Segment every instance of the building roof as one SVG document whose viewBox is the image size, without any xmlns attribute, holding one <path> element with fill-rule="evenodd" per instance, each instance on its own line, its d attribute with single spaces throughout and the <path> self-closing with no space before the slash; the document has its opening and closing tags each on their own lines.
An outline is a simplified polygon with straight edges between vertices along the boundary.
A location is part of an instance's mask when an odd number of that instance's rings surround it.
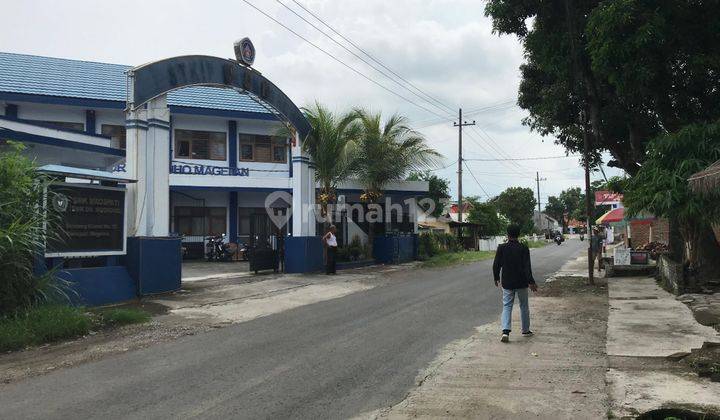
<svg viewBox="0 0 720 420">
<path fill-rule="evenodd" d="M 720 188 L 720 161 L 717 161 L 702 171 L 694 174 L 689 178 L 690 185 L 694 192 L 705 193 L 717 192 Z"/>
<path fill-rule="evenodd" d="M 20 54 L 0 52 L 0 91 L 9 93 L 119 102 L 124 104 L 126 99 L 126 77 L 124 72 L 133 66 Z M 168 105 L 175 106 L 203 108 L 270 114 L 268 110 L 248 96 L 231 89 L 198 86 L 194 86 L 171 92 L 167 95 Z"/>
</svg>

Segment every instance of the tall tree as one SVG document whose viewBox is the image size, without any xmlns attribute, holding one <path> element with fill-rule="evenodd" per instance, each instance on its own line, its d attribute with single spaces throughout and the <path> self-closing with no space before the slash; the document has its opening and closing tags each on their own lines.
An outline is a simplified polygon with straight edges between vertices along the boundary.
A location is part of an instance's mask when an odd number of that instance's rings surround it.
<svg viewBox="0 0 720 420">
<path fill-rule="evenodd" d="M 555 196 L 550 196 L 547 203 L 545 207 L 545 213 L 552 217 L 560 222 L 563 232 L 567 229 L 567 217 L 564 204 L 561 199 Z"/>
<path fill-rule="evenodd" d="M 509 219 L 511 223 L 516 224 L 521 228 L 524 233 L 530 232 L 533 227 L 533 218 L 534 210 L 537 204 L 535 199 L 533 190 L 529 188 L 517 187 L 510 187 L 491 200 L 492 204 L 497 208 L 499 212 Z"/>
<path fill-rule="evenodd" d="M 691 269 L 702 277 L 716 277 L 720 267 L 720 249 L 711 229 L 711 223 L 720 221 L 720 200 L 717 195 L 700 195 L 692 192 L 687 181 L 690 175 L 703 169 L 720 158 L 720 123 L 706 125 L 702 124 L 688 126 L 675 133 L 658 137 L 651 142 L 647 159 L 638 174 L 630 179 L 626 188 L 624 200 L 630 214 L 633 215 L 645 210 L 661 217 L 667 217 L 676 222 L 685 245 L 682 248 L 685 260 Z"/>
<path fill-rule="evenodd" d="M 445 205 L 450 196 L 449 191 L 449 182 L 447 179 L 441 178 L 429 171 L 417 171 L 411 173 L 406 180 L 417 181 L 427 181 L 429 184 L 428 198 L 432 201 L 432 205 L 429 203 L 423 207 L 423 211 L 428 211 L 432 208 L 431 216 L 438 217 L 443 214 Z"/>
<path fill-rule="evenodd" d="M 356 111 L 359 122 L 360 133 L 353 168 L 364 189 L 361 199 L 368 204 L 377 204 L 383 195 L 383 191 L 388 182 L 404 179 L 410 172 L 423 170 L 435 163 L 440 154 L 426 144 L 424 136 L 410 128 L 406 117 L 396 114 L 384 122 L 380 113 L 372 113 L 361 109 Z M 370 222 L 368 232 L 368 239 L 371 256 L 375 232 L 375 223 Z"/>
<path fill-rule="evenodd" d="M 303 143 L 303 149 L 312 157 L 315 168 L 315 176 L 320 185 L 320 193 L 318 197 L 323 217 L 328 215 L 328 205 L 336 201 L 336 186 L 350 175 L 356 150 L 356 144 L 360 131 L 357 122 L 358 115 L 354 112 L 336 115 L 317 102 L 313 106 L 303 108 L 305 116 L 312 126 L 312 131 Z"/>
<path fill-rule="evenodd" d="M 660 129 L 655 122 L 619 100 L 617 93 L 606 77 L 593 71 L 587 49 L 587 40 L 585 33 L 588 17 L 598 4 L 600 0 L 489 0 L 484 12 L 493 19 L 493 30 L 500 34 L 514 34 L 521 40 L 524 48 L 526 61 L 520 68 L 522 78 L 519 90 L 518 105 L 530 112 L 524 123 L 544 136 L 552 136 L 570 152 L 581 152 L 583 148 L 583 132 L 588 122 L 590 127 L 592 162 L 598 161 L 600 152 L 608 150 L 614 158 L 613 165 L 621 167 L 630 173 L 636 172 L 644 156 L 644 143 Z"/>
</svg>

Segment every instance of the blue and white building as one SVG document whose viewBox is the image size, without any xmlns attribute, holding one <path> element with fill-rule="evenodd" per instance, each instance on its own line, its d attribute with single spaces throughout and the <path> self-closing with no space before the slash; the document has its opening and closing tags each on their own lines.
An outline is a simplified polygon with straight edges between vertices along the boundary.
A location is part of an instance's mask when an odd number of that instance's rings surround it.
<svg viewBox="0 0 720 420">
<path fill-rule="evenodd" d="M 290 209 L 314 203 L 316 187 L 311 161 L 301 151 L 302 132 L 307 131 L 297 107 L 269 81 L 250 68 L 228 60 L 202 56 L 179 57 L 139 67 L 0 52 L 0 141 L 13 140 L 25 142 L 28 152 L 41 164 L 109 172 L 136 182 L 127 184 L 127 236 L 132 249 L 131 238 L 169 238 L 181 236 L 190 255 L 202 252 L 202 237 L 224 233 L 233 242 L 273 241 L 278 235 L 291 238 L 312 238 L 299 242 L 287 241 L 286 259 L 296 257 L 295 263 L 287 260 L 290 271 L 307 271 L 308 251 L 317 254 L 316 222 L 308 217 L 292 217 Z M 74 268 L 122 265 L 126 256 L 99 256 L 90 254 L 84 259 L 59 259 L 51 264 Z M 427 182 L 401 182 L 389 187 L 388 193 L 398 198 L 413 197 L 428 190 Z M 222 69 L 226 74 L 184 74 L 185 82 L 174 79 L 189 66 Z M 346 241 L 355 235 L 366 238 L 366 230 L 349 220 L 341 229 Z M 340 187 L 348 202 L 358 201 L 360 189 L 356 182 Z M 288 223 L 278 229 L 265 210 L 269 203 L 278 217 L 285 217 Z M 416 230 L 416 222 L 399 228 L 409 233 Z"/>
</svg>

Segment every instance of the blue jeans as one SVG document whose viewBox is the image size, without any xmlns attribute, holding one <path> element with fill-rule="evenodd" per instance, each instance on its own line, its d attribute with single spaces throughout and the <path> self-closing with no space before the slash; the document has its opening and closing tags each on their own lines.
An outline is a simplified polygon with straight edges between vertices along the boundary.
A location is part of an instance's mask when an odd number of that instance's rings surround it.
<svg viewBox="0 0 720 420">
<path fill-rule="evenodd" d="M 530 331 L 530 319 L 528 299 L 528 288 L 516 289 L 504 289 L 503 287 L 502 292 L 503 307 L 501 319 L 502 323 L 502 328 L 504 332 L 510 332 L 511 328 L 512 311 L 516 293 L 519 300 L 519 304 L 521 313 L 521 322 L 522 332 L 526 332 Z"/>
</svg>

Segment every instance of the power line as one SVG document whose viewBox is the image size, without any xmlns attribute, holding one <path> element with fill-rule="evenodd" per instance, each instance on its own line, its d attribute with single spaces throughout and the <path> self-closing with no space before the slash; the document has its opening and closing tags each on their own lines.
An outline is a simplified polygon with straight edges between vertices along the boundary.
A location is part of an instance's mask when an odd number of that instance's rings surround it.
<svg viewBox="0 0 720 420">
<path fill-rule="evenodd" d="M 247 0 L 242 1 L 254 9 L 302 40 L 306 42 L 340 64 L 362 77 L 392 94 L 415 106 L 444 119 L 446 117 L 426 107 L 411 100 L 387 87 L 361 72 L 344 62 L 306 38 L 256 6 Z"/>
<path fill-rule="evenodd" d="M 393 70 L 384 64 L 378 59 L 360 47 L 350 39 L 342 34 L 309 9 L 296 0 L 291 0 L 297 5 L 316 19 L 355 48 L 366 56 L 397 77 L 430 99 L 441 105 L 448 110 L 454 111 L 454 109 L 438 99 L 430 95 L 422 90 Z"/>
<path fill-rule="evenodd" d="M 498 103 L 493 105 L 477 108 L 476 109 L 463 114 L 466 116 L 470 116 L 479 114 L 484 112 L 488 112 L 505 111 L 510 109 L 514 107 L 514 100 L 511 100 Z M 436 125 L 441 124 L 452 121 L 452 118 L 435 119 L 437 118 L 430 118 L 428 119 L 420 120 L 415 122 L 416 128 L 423 128 Z M 418 126 L 418 124 L 422 124 Z"/>
<path fill-rule="evenodd" d="M 283 6 L 283 7 L 308 24 L 324 36 L 367 65 L 399 86 L 420 99 L 439 109 L 443 112 L 447 112 L 443 106 L 438 106 L 433 100 L 429 100 L 422 95 L 417 93 L 398 81 L 394 78 L 378 68 L 351 50 L 304 17 L 284 3 L 280 0 L 276 0 L 276 2 Z"/>
<path fill-rule="evenodd" d="M 463 159 L 470 161 L 517 161 L 538 160 L 542 160 L 555 159 L 575 157 L 579 155 L 564 155 L 560 156 L 552 156 L 534 157 L 514 158 L 492 159 Z"/>
<path fill-rule="evenodd" d="M 475 176 L 472 171 L 469 167 L 465 161 L 465 165 L 469 173 L 470 173 L 472 177 L 483 192 L 488 199 L 490 198 L 490 196 Z"/>
</svg>

